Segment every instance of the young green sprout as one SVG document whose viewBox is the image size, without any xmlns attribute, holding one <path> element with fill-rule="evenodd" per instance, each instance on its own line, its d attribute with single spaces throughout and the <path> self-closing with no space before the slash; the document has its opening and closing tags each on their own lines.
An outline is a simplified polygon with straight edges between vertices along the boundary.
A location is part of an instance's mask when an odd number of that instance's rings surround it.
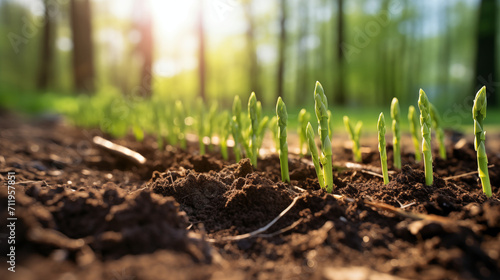
<svg viewBox="0 0 500 280">
<path fill-rule="evenodd" d="M 409 109 L 408 118 L 410 126 L 410 130 L 412 139 L 415 149 L 415 159 L 418 163 L 419 162 L 423 159 L 422 158 L 420 150 L 420 134 L 418 133 L 419 129 L 419 122 L 417 118 L 417 114 L 414 106 L 410 106 Z"/>
<path fill-rule="evenodd" d="M 250 149 L 250 154 L 248 155 L 253 166 L 256 167 L 257 165 L 258 149 L 258 145 L 257 141 L 258 137 L 258 127 L 259 125 L 257 100 L 254 92 L 252 92 L 248 102 L 248 113 L 250 120 L 250 130 L 249 141 L 248 141 Z"/>
<path fill-rule="evenodd" d="M 377 126 L 378 134 L 378 148 L 380 153 L 380 157 L 383 176 L 384 184 L 388 184 L 389 182 L 388 172 L 387 161 L 386 144 L 385 135 L 386 131 L 385 118 L 383 113 L 380 113 Z"/>
<path fill-rule="evenodd" d="M 483 191 L 488 198 L 492 196 L 492 192 L 490 182 L 488 170 L 488 162 L 485 145 L 485 133 L 483 126 L 483 121 L 486 116 L 487 103 L 486 92 L 486 88 L 484 85 L 477 93 L 474 102 L 472 113 L 474 121 L 474 125 L 475 141 L 474 143 L 477 154 L 478 170 L 482 185 Z"/>
<path fill-rule="evenodd" d="M 444 140 L 444 134 L 443 130 L 441 126 L 441 119 L 439 115 L 439 113 L 435 107 L 431 102 L 430 105 L 430 114 L 431 116 L 433 129 L 435 130 L 437 141 L 438 139 L 439 151 L 440 156 L 443 160 L 447 158 L 446 150 Z"/>
<path fill-rule="evenodd" d="M 418 104 L 420 111 L 420 119 L 422 138 L 422 151 L 424 156 L 425 178 L 426 185 L 429 186 L 433 184 L 433 173 L 432 160 L 431 137 L 431 124 L 430 107 L 430 103 L 424 91 L 420 88 Z"/>
<path fill-rule="evenodd" d="M 219 138 L 220 139 L 220 143 L 221 153 L 224 160 L 228 160 L 228 155 L 227 142 L 230 132 L 230 124 L 229 113 L 225 110 L 221 115 L 220 120 L 221 128 Z"/>
<path fill-rule="evenodd" d="M 308 113 L 305 109 L 301 109 L 298 116 L 299 126 L 298 126 L 299 144 L 299 152 L 301 157 L 305 155 L 304 154 L 303 148 L 307 141 L 306 136 L 306 132 L 307 124 L 310 120 L 310 113 Z"/>
<path fill-rule="evenodd" d="M 393 132 L 393 163 L 395 168 L 400 169 L 401 169 L 401 146 L 400 139 L 401 139 L 400 132 L 400 109 L 399 102 L 397 98 L 393 98 L 391 105 L 392 130 Z"/>
<path fill-rule="evenodd" d="M 350 123 L 350 120 L 348 116 L 344 116 L 343 119 L 345 127 L 349 135 L 350 139 L 352 143 L 352 149 L 355 162 L 362 162 L 362 155 L 360 147 L 360 136 L 363 123 L 360 121 L 358 121 L 355 128 L 354 129 Z"/>
<path fill-rule="evenodd" d="M 307 140 L 309 148 L 321 188 L 325 189 L 330 194 L 333 190 L 332 158 L 332 148 L 330 139 L 328 135 L 329 130 L 327 109 L 328 105 L 326 96 L 320 83 L 316 81 L 315 93 L 314 91 L 315 105 L 315 110 L 318 121 L 318 127 L 321 143 L 322 152 L 320 157 L 316 145 L 314 138 L 314 133 L 311 125 L 309 122 L 306 128 Z"/>
<path fill-rule="evenodd" d="M 276 112 L 278 123 L 278 135 L 280 142 L 279 149 L 279 153 L 281 172 L 282 181 L 288 183 L 290 182 L 289 170 L 288 165 L 288 154 L 287 131 L 287 121 L 288 117 L 286 107 L 281 97 L 278 97 L 276 108 Z"/>
<path fill-rule="evenodd" d="M 238 124 L 236 116 L 233 116 L 230 121 L 231 131 L 233 137 L 234 143 L 233 151 L 234 151 L 236 162 L 239 162 L 241 158 L 241 151 L 240 147 L 241 137 L 241 133 L 240 128 Z"/>
</svg>

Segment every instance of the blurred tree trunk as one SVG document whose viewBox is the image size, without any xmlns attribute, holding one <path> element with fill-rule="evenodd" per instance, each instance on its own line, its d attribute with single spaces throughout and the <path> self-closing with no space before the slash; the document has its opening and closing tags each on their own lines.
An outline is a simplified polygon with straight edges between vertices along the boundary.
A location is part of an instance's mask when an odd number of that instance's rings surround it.
<svg viewBox="0 0 500 280">
<path fill-rule="evenodd" d="M 250 77 L 250 90 L 260 94 L 259 73 L 259 67 L 257 57 L 255 37 L 255 25 L 253 17 L 252 8 L 252 1 L 245 1 L 245 10 L 244 8 L 245 15 L 248 25 L 246 36 L 248 52 L 250 65 L 249 73 Z"/>
<path fill-rule="evenodd" d="M 142 36 L 138 46 L 138 50 L 142 59 L 142 65 L 140 75 L 140 87 L 139 94 L 143 97 L 150 97 L 152 94 L 152 79 L 153 49 L 154 40 L 153 35 L 153 27 L 151 7 L 151 0 L 136 0 L 135 7 L 139 11 L 137 21 L 137 28 Z"/>
<path fill-rule="evenodd" d="M 198 60 L 199 82 L 199 95 L 202 100 L 206 103 L 206 91 L 205 82 L 206 78 L 205 51 L 205 33 L 204 29 L 203 10 L 203 6 L 204 0 L 199 0 L 198 21 L 198 32 L 199 50 L 198 48 L 199 54 Z"/>
<path fill-rule="evenodd" d="M 71 0 L 70 10 L 71 18 L 71 23 L 73 43 L 73 65 L 74 85 L 77 92 L 91 93 L 95 90 L 94 81 L 93 41 L 92 40 L 91 13 L 90 0 Z"/>
<path fill-rule="evenodd" d="M 309 84 L 309 74 L 308 55 L 309 51 L 307 45 L 305 41 L 308 35 L 309 21 L 309 0 L 300 0 L 299 3 L 299 17 L 300 23 L 299 31 L 297 39 L 297 71 L 296 88 L 296 92 L 297 104 L 302 107 L 310 97 L 307 93 L 308 86 L 312 87 L 313 83 Z"/>
<path fill-rule="evenodd" d="M 43 28 L 41 51 L 39 70 L 37 84 L 37 88 L 40 90 L 47 90 L 53 73 L 53 59 L 54 37 L 55 39 L 54 32 L 55 28 L 54 23 L 54 19 L 50 16 L 50 11 L 47 4 L 47 0 L 43 1 L 45 7 L 44 20 L 45 24 Z"/>
<path fill-rule="evenodd" d="M 280 0 L 280 17 L 279 22 L 280 30 L 278 50 L 278 60 L 277 81 L 277 85 L 276 100 L 279 96 L 283 97 L 284 81 L 284 70 L 286 38 L 286 25 L 285 27 L 286 19 L 286 0 Z"/>
<path fill-rule="evenodd" d="M 474 82 L 474 86 L 479 83 L 478 87 L 486 86 L 488 95 L 488 105 L 498 106 L 498 101 L 497 96 L 500 90 L 496 84 L 496 72 L 495 65 L 497 60 L 496 57 L 497 10 L 497 0 L 481 0 L 479 8 L 479 16 L 477 26 L 477 39 L 476 60 Z"/>
<path fill-rule="evenodd" d="M 344 22 L 343 4 L 343 0 L 337 0 L 337 46 L 336 50 L 338 67 L 337 70 L 337 85 L 335 97 L 335 105 L 346 105 L 346 97 L 344 85 L 344 77 L 345 59 L 342 50 L 342 43 L 344 40 L 344 28 L 345 20 Z"/>
</svg>

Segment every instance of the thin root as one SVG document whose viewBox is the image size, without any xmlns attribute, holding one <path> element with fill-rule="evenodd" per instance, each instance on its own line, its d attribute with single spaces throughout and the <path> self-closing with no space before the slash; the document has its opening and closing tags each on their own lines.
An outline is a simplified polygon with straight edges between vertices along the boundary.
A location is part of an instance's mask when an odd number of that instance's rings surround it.
<svg viewBox="0 0 500 280">
<path fill-rule="evenodd" d="M 472 175 L 474 175 L 478 173 L 478 171 L 475 171 L 471 172 L 465 173 L 458 175 L 452 176 L 444 178 L 443 180 L 447 181 L 448 180 L 456 179 L 469 176 Z M 488 168 L 491 168 L 495 166 L 494 164 L 490 165 L 489 164 Z"/>
<path fill-rule="evenodd" d="M 278 216 L 265 226 L 258 229 L 252 232 L 240 235 L 235 236 L 231 236 L 218 239 L 208 239 L 205 241 L 212 243 L 231 241 L 235 241 L 249 238 L 258 236 L 261 233 L 266 231 L 273 225 L 281 218 L 293 207 L 300 197 L 301 196 L 296 196 L 293 200 L 289 206 L 278 215 Z M 287 228 L 283 229 L 285 230 L 285 231 L 290 229 Z"/>
</svg>

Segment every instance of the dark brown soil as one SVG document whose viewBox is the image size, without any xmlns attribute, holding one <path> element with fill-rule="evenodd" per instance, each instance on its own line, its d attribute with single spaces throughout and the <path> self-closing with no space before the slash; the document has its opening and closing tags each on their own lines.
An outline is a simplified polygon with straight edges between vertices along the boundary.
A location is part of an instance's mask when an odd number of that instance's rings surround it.
<svg viewBox="0 0 500 280">
<path fill-rule="evenodd" d="M 3 112 L 0 118 L 0 177 L 5 183 L 8 172 L 16 172 L 16 273 L 9 272 L 5 258 L 9 249 L 7 228 L 3 226 L 0 232 L 1 264 L 0 279 L 340 279 L 500 279 L 500 151 L 490 151 L 489 156 L 493 198 L 487 200 L 482 193 L 477 174 L 460 177 L 451 177 L 477 170 L 474 148 L 470 142 L 460 146 L 449 143 L 449 160 L 435 159 L 434 185 L 425 187 L 422 163 L 415 163 L 413 154 L 403 154 L 403 169 L 390 175 L 391 182 L 386 186 L 376 174 L 380 164 L 375 142 L 369 152 L 364 153 L 362 166 L 349 165 L 352 154 L 341 145 L 334 147 L 334 193 L 342 196 L 335 196 L 320 190 L 313 166 L 307 157 L 290 156 L 291 184 L 280 182 L 279 158 L 274 154 L 259 159 L 258 168 L 254 169 L 248 160 L 224 162 L 218 154 L 198 156 L 195 143 L 186 151 L 169 146 L 163 151 L 157 151 L 154 137 L 148 137 L 140 144 L 130 137 L 113 141 L 141 153 L 148 159 L 144 166 L 138 166 L 92 145 L 91 138 L 101 132 L 78 129 L 63 124 L 57 119 L 39 118 L 35 121 L 27 121 Z M 276 218 L 297 197 L 296 203 L 286 214 L 267 230 L 249 238 L 227 241 L 232 237 L 258 230 Z M 7 222 L 7 187 L 0 190 L 0 219 Z M 500 141 L 492 132 L 487 140 Z M 389 146 L 389 160 L 393 156 Z"/>
</svg>

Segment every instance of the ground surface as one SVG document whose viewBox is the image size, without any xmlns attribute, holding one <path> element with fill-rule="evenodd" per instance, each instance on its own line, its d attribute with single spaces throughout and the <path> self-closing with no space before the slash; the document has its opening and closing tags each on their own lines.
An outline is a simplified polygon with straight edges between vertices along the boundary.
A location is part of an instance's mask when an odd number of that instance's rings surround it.
<svg viewBox="0 0 500 280">
<path fill-rule="evenodd" d="M 489 149 L 490 173 L 494 196 L 488 200 L 483 196 L 476 174 L 455 178 L 450 177 L 476 171 L 475 154 L 471 142 L 455 145 L 461 135 L 449 135 L 449 160 L 435 159 L 435 182 L 433 186 L 425 187 L 422 164 L 415 163 L 412 153 L 404 153 L 402 171 L 391 174 L 391 183 L 385 186 L 379 176 L 379 157 L 373 141 L 365 151 L 362 165 L 350 165 L 351 154 L 341 146 L 334 147 L 334 196 L 320 190 L 313 166 L 308 159 L 290 158 L 291 184 L 280 183 L 279 160 L 276 155 L 268 155 L 259 160 L 258 168 L 254 169 L 246 159 L 238 163 L 222 161 L 219 155 L 205 156 L 196 155 L 195 145 L 187 152 L 169 146 L 162 152 L 156 150 L 153 137 L 147 137 L 143 143 L 136 143 L 132 138 L 113 140 L 142 154 L 148 159 L 146 165 L 139 166 L 95 147 L 90 139 L 100 132 L 83 130 L 64 125 L 56 118 L 43 118 L 27 121 L 3 112 L 0 118 L 0 180 L 6 181 L 7 172 L 16 172 L 16 273 L 8 272 L 5 259 L 8 249 L 6 228 L 2 225 L 0 279 L 333 279 L 500 279 L 500 154 L 498 136 L 489 133 Z M 254 231 L 268 224 L 287 208 L 288 212 L 267 230 L 249 238 L 230 240 L 236 236 Z M 7 187 L 0 190 L 0 220 L 7 221 Z"/>
</svg>

